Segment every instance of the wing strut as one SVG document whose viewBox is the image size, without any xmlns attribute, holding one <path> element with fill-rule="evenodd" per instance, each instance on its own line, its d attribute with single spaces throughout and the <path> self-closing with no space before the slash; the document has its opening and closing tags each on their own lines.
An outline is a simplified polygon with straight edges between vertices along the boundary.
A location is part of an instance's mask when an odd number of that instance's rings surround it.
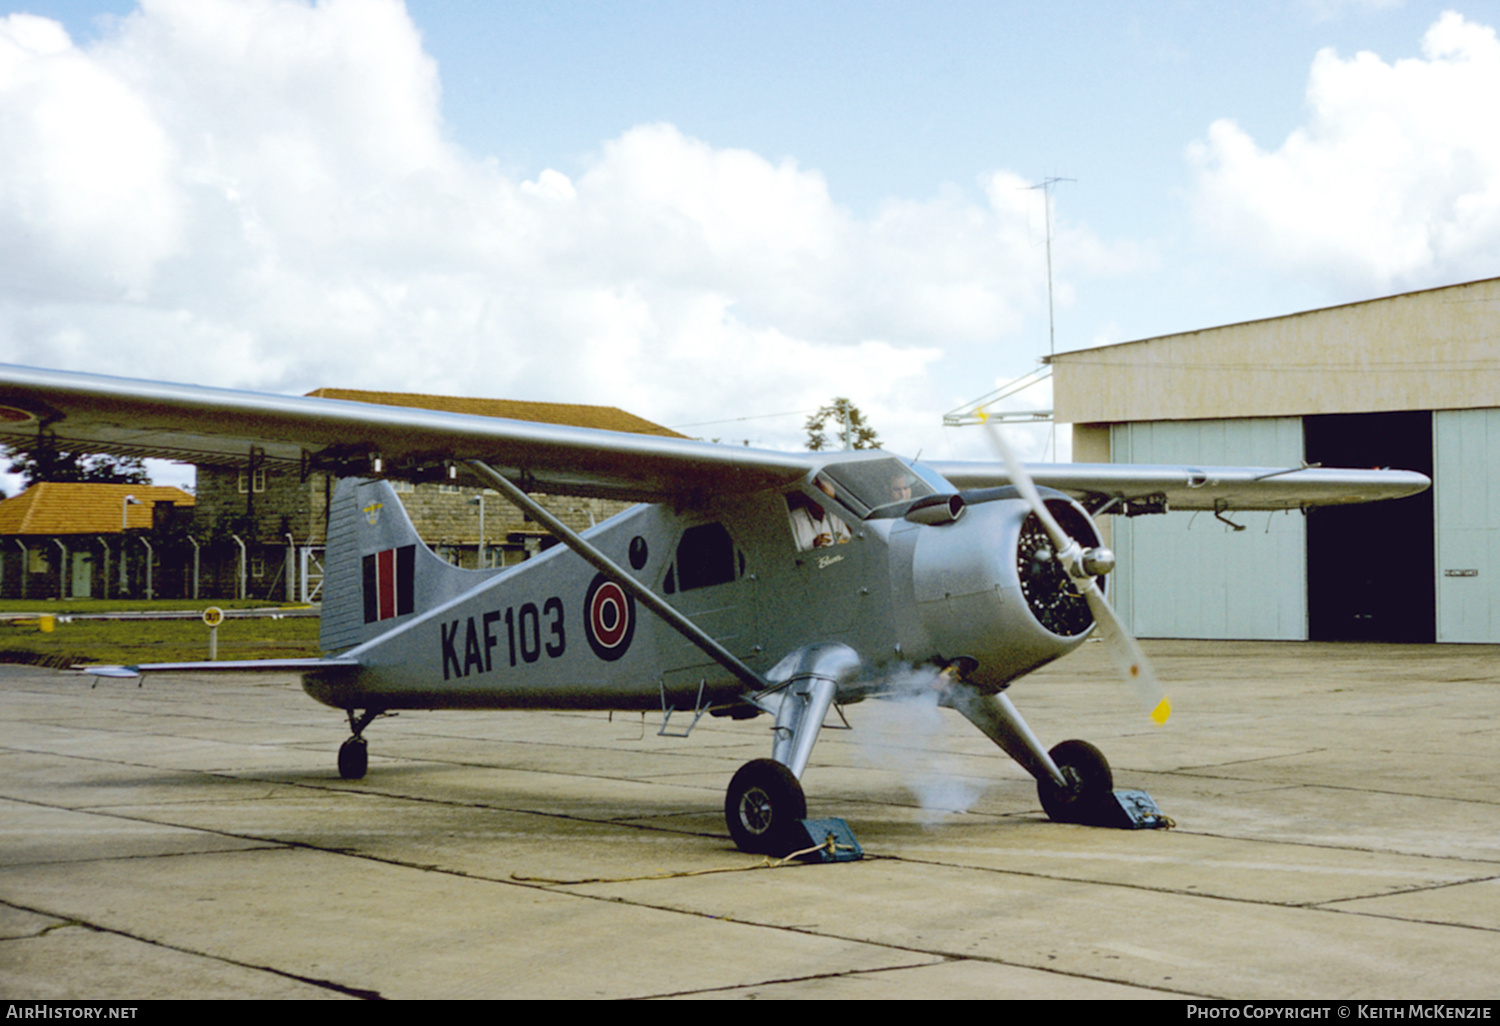
<svg viewBox="0 0 1500 1026">
<path fill-rule="evenodd" d="M 559 520 L 517 486 L 482 461 L 468 460 L 469 466 L 533 519 L 542 524 L 551 534 L 661 618 L 671 627 L 755 692 L 769 688 L 769 683 L 692 622 Z"/>
</svg>

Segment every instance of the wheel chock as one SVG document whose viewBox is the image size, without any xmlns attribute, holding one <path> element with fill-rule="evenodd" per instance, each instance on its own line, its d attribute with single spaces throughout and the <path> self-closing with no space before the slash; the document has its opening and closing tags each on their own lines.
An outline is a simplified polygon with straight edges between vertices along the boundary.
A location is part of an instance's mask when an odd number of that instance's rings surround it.
<svg viewBox="0 0 1500 1026">
<path fill-rule="evenodd" d="M 854 861 L 863 858 L 863 851 L 846 822 L 840 818 L 796 820 L 796 825 L 802 836 L 792 845 L 795 857 L 804 862 L 820 862 L 824 863 Z"/>
<path fill-rule="evenodd" d="M 1120 829 L 1159 829 L 1171 827 L 1172 821 L 1163 815 L 1149 794 L 1141 790 L 1122 790 L 1114 791 L 1098 800 L 1097 819 L 1093 825 Z"/>
</svg>

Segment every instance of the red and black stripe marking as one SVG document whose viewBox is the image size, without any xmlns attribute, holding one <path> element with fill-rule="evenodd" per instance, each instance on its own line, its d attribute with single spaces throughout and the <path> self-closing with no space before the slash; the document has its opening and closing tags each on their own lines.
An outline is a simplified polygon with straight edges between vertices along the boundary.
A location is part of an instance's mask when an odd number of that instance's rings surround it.
<svg viewBox="0 0 1500 1026">
<path fill-rule="evenodd" d="M 411 613 L 414 609 L 414 588 L 415 544 L 363 556 L 363 585 L 364 623 L 371 623 Z"/>
</svg>

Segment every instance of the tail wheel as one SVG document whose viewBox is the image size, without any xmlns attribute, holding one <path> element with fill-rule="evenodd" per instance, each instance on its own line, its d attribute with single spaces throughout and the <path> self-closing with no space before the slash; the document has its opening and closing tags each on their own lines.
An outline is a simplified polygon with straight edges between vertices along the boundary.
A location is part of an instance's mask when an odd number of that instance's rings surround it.
<svg viewBox="0 0 1500 1026">
<path fill-rule="evenodd" d="M 1038 792 L 1043 809 L 1051 819 L 1058 822 L 1085 823 L 1095 819 L 1105 800 L 1113 791 L 1112 773 L 1105 757 L 1095 746 L 1080 740 L 1069 740 L 1056 745 L 1049 753 L 1067 782 L 1067 787 L 1060 787 L 1046 777 L 1038 780 Z"/>
<path fill-rule="evenodd" d="M 361 779 L 365 776 L 368 762 L 367 742 L 361 737 L 354 737 L 345 741 L 341 746 L 338 753 L 338 769 L 341 778 L 347 780 Z"/>
<path fill-rule="evenodd" d="M 806 818 L 806 799 L 799 781 L 785 765 L 773 759 L 758 759 L 745 764 L 734 776 L 726 793 L 725 816 L 730 834 L 739 850 L 781 857 L 793 850 L 797 836 L 796 821 Z"/>
</svg>

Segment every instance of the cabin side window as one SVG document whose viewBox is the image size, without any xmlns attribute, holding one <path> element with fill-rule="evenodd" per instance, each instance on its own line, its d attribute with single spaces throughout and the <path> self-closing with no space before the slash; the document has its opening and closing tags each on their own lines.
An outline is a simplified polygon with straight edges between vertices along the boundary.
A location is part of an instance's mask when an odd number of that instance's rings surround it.
<svg viewBox="0 0 1500 1026">
<path fill-rule="evenodd" d="M 675 561 L 668 568 L 663 588 L 668 594 L 732 582 L 744 571 L 744 556 L 737 554 L 729 532 L 719 522 L 688 527 L 678 544 Z"/>
</svg>

